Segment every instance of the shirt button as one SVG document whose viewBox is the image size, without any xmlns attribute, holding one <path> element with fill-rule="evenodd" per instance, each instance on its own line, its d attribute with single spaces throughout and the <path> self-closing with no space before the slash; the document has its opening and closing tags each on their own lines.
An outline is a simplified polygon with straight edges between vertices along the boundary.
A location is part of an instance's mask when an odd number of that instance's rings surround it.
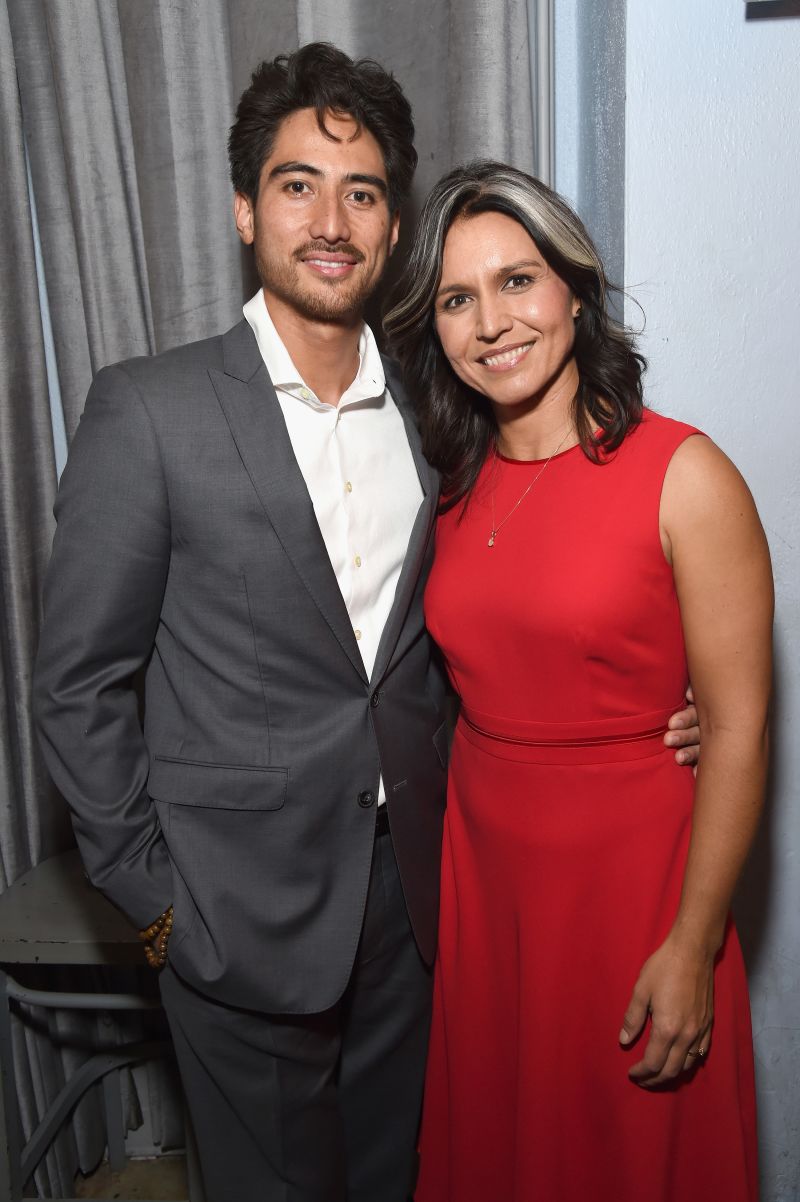
<svg viewBox="0 0 800 1202">
<path fill-rule="evenodd" d="M 346 490 L 348 493 L 352 493 L 353 489 L 352 483 L 348 480 L 345 485 Z"/>
<path fill-rule="evenodd" d="M 355 629 L 354 632 L 356 640 L 360 640 L 362 636 L 362 633 L 360 629 Z"/>
<path fill-rule="evenodd" d="M 356 554 L 354 561 L 356 567 L 360 567 L 362 564 L 362 560 L 360 556 Z"/>
</svg>

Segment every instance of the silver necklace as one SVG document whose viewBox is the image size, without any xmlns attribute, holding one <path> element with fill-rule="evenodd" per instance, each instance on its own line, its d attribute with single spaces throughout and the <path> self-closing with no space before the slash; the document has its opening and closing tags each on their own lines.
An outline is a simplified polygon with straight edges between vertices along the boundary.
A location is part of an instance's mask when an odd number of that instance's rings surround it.
<svg viewBox="0 0 800 1202">
<path fill-rule="evenodd" d="M 489 548 L 493 547 L 498 533 L 519 507 L 545 470 L 550 462 L 560 450 L 566 441 L 570 433 L 569 428 L 556 448 L 545 461 L 513 506 L 498 524 L 495 520 L 495 487 L 493 478 L 491 492 L 492 528 L 487 544 Z M 495 459 L 497 459 L 497 453 L 495 449 Z"/>
</svg>

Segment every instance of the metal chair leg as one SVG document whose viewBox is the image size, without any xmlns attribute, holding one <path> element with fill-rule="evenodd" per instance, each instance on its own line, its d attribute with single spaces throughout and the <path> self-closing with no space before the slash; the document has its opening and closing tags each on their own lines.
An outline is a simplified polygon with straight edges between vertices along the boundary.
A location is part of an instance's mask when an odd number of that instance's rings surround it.
<svg viewBox="0 0 800 1202">
<path fill-rule="evenodd" d="M 22 1130 L 18 1104 L 12 1038 L 9 986 L 9 977 L 0 969 L 0 1198 L 7 1198 L 12 1202 L 21 1202 L 23 1186 L 21 1164 L 22 1156 Z"/>
</svg>

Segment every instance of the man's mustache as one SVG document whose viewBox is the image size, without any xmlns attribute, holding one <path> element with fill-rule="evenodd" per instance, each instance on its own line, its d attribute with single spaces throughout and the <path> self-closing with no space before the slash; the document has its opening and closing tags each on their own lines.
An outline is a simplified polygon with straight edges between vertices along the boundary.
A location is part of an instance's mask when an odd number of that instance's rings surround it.
<svg viewBox="0 0 800 1202">
<path fill-rule="evenodd" d="M 301 260 L 316 253 L 322 253 L 330 255 L 344 255 L 358 263 L 364 262 L 365 256 L 361 251 L 350 243 L 338 243 L 333 245 L 320 241 L 312 241 L 297 249 L 294 253 L 295 258 Z"/>
</svg>

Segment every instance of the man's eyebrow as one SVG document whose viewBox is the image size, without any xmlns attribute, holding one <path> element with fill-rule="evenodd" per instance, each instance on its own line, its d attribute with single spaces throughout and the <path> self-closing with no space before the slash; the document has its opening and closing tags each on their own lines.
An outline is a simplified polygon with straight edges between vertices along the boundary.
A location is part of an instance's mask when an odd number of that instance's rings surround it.
<svg viewBox="0 0 800 1202">
<path fill-rule="evenodd" d="M 321 169 L 310 164 L 299 161 L 289 161 L 277 165 L 271 169 L 268 179 L 291 174 L 304 174 L 319 178 L 325 174 Z M 388 194 L 387 184 L 381 177 L 366 173 L 349 173 L 342 178 L 345 183 L 362 184 L 373 187 L 380 191 L 384 196 Z"/>
<path fill-rule="evenodd" d="M 319 177 L 324 174 L 320 169 L 309 164 L 298 161 L 289 161 L 277 165 L 271 169 L 268 178 L 289 174 L 307 174 Z"/>
<path fill-rule="evenodd" d="M 384 196 L 388 194 L 388 190 L 386 182 L 380 177 L 371 174 L 361 173 L 350 173 L 344 177 L 345 182 L 368 185 L 378 189 Z"/>
</svg>

